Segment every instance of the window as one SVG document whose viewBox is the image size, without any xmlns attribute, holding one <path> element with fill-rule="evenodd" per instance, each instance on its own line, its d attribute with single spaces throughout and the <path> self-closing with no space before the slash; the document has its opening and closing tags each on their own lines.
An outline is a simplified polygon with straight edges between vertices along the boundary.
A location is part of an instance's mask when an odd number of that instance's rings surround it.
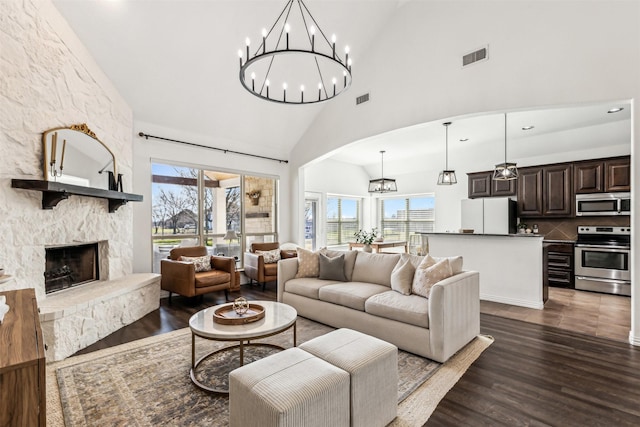
<svg viewBox="0 0 640 427">
<path fill-rule="evenodd" d="M 422 195 L 409 198 L 389 198 L 380 200 L 381 216 L 381 230 L 384 238 L 388 240 L 395 240 L 410 241 L 410 236 L 422 232 L 434 232 L 434 213 L 435 199 L 433 195 Z"/>
<path fill-rule="evenodd" d="M 209 253 L 236 257 L 239 268 L 243 264 L 242 255 L 252 241 L 269 242 L 277 241 L 276 218 L 276 196 L 277 180 L 273 178 L 248 176 L 232 173 L 212 171 L 189 167 L 153 163 L 152 168 L 152 233 L 154 257 L 153 272 L 160 272 L 160 260 L 167 257 L 168 253 L 173 247 L 203 245 L 207 247 Z M 234 231 L 237 237 L 232 239 L 223 239 L 230 230 Z M 252 198 L 249 193 L 259 194 Z"/>
<path fill-rule="evenodd" d="M 327 214 L 326 218 L 327 226 L 327 246 L 343 245 L 354 240 L 354 233 L 360 229 L 360 200 L 352 198 L 329 196 L 327 198 Z"/>
</svg>

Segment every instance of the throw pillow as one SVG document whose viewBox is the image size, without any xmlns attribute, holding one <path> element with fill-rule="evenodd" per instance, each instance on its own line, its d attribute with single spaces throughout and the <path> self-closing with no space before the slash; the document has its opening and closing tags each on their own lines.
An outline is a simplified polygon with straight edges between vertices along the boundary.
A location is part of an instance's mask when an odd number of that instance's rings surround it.
<svg viewBox="0 0 640 427">
<path fill-rule="evenodd" d="M 320 252 L 319 257 L 319 279 L 330 280 L 346 281 L 344 270 L 345 258 L 344 254 L 332 258 Z"/>
<path fill-rule="evenodd" d="M 319 271 L 319 251 L 314 252 L 301 248 L 297 248 L 298 268 L 295 278 L 318 277 Z"/>
<path fill-rule="evenodd" d="M 400 259 L 393 270 L 390 277 L 392 290 L 400 293 L 404 295 L 410 295 L 415 271 L 415 269 L 409 260 L 404 260 Z"/>
<path fill-rule="evenodd" d="M 196 257 L 180 256 L 179 261 L 189 262 L 194 264 L 195 268 L 195 272 L 210 271 L 211 269 L 211 258 L 208 254 L 204 256 Z"/>
<path fill-rule="evenodd" d="M 274 263 L 278 262 L 281 258 L 280 249 L 276 249 L 272 250 L 266 251 L 259 250 L 255 250 L 255 254 L 264 256 L 263 257 L 265 265 L 266 264 Z"/>
<path fill-rule="evenodd" d="M 426 263 L 422 262 L 426 265 L 424 266 L 421 264 L 415 273 L 412 285 L 412 293 L 428 298 L 430 294 L 431 289 L 436 283 L 453 275 L 449 260 L 446 258 L 432 264 L 434 260 L 430 256 L 426 256 L 425 261 L 430 257 L 430 261 Z"/>
</svg>

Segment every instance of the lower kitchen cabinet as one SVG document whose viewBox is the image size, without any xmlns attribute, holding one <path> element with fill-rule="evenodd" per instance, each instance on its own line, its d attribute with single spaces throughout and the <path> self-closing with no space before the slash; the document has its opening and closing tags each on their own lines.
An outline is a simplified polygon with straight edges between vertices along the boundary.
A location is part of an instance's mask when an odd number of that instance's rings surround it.
<svg viewBox="0 0 640 427">
<path fill-rule="evenodd" d="M 545 287 L 550 286 L 575 289 L 574 280 L 574 247 L 573 243 L 543 243 L 543 278 Z"/>
</svg>

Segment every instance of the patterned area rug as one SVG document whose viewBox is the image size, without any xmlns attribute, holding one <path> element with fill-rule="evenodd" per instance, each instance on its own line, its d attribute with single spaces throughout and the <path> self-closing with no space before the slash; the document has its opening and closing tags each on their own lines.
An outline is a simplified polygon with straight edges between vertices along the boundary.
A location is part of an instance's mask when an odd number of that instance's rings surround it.
<svg viewBox="0 0 640 427">
<path fill-rule="evenodd" d="M 72 358 L 47 366 L 48 378 L 47 416 L 49 425 L 83 426 L 100 425 L 125 425 L 148 426 L 168 425 L 193 426 L 228 426 L 228 399 L 202 391 L 193 385 L 189 376 L 191 361 L 191 335 L 189 329 L 185 329 Z M 416 396 L 433 375 L 449 364 L 451 360 L 443 365 L 400 350 L 398 357 L 399 383 L 398 402 L 409 401 Z M 239 366 L 236 349 L 215 355 L 198 367 L 198 379 L 205 384 L 227 388 L 227 372 Z M 299 317 L 297 324 L 298 344 L 328 332 L 333 328 Z M 196 338 L 196 359 L 213 350 L 228 346 L 229 344 Z M 278 350 L 259 347 L 245 348 L 245 364 Z M 261 341 L 280 345 L 287 348 L 292 346 L 293 332 L 289 331 Z M 414 423 L 403 424 L 399 415 L 397 425 L 414 425 Z M 456 378 L 446 389 L 455 384 Z"/>
</svg>

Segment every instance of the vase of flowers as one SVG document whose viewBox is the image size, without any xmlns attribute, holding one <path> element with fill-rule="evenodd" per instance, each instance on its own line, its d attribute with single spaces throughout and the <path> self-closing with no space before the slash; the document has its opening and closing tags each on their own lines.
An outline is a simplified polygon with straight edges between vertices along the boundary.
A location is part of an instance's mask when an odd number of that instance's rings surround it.
<svg viewBox="0 0 640 427">
<path fill-rule="evenodd" d="M 354 233 L 356 239 L 356 243 L 360 243 L 364 244 L 363 251 L 368 252 L 372 252 L 371 243 L 376 239 L 377 235 L 377 228 L 373 228 L 368 232 L 361 229 L 358 232 Z"/>
</svg>

